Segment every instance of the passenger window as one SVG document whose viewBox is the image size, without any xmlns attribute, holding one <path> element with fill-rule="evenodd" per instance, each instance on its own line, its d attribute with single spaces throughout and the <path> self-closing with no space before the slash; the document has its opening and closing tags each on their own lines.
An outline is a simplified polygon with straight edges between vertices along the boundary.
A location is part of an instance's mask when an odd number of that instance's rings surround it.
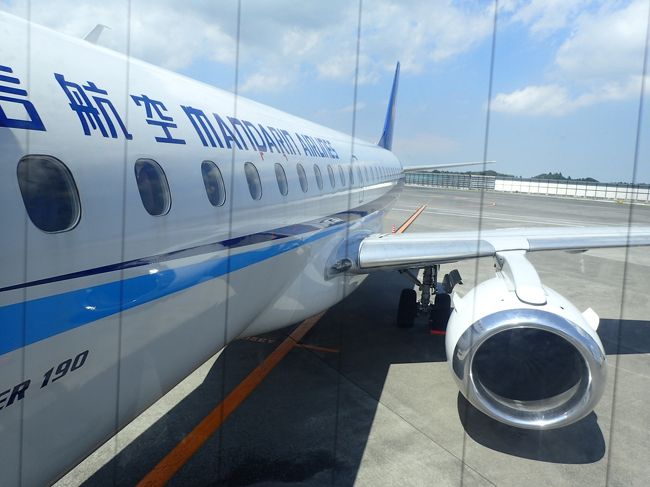
<svg viewBox="0 0 650 487">
<path fill-rule="evenodd" d="M 364 166 L 365 178 L 366 181 L 370 181 L 370 178 L 367 166 Z"/>
<path fill-rule="evenodd" d="M 336 184 L 336 181 L 333 169 L 331 165 L 328 165 L 327 168 L 330 181 L 330 184 L 332 188 L 335 188 Z"/>
<path fill-rule="evenodd" d="M 285 196 L 288 194 L 288 184 L 286 174 L 284 169 L 281 164 L 277 163 L 275 165 L 275 173 L 279 190 L 282 195 Z"/>
<path fill-rule="evenodd" d="M 71 229 L 79 222 L 81 210 L 78 192 L 72 175 L 66 166 L 60 161 L 52 157 L 43 155 L 29 155 L 24 157 L 18 162 L 17 171 L 18 182 L 25 207 L 30 219 L 35 226 L 44 232 L 53 233 L 66 231 Z"/>
<path fill-rule="evenodd" d="M 356 171 L 357 169 L 357 174 L 358 180 L 360 185 L 363 185 L 363 176 L 361 170 L 359 166 L 357 166 Z"/>
<path fill-rule="evenodd" d="M 339 176 L 341 184 L 344 187 L 346 184 L 345 176 L 344 171 L 341 165 L 338 165 Z"/>
<path fill-rule="evenodd" d="M 151 159 L 138 159 L 134 167 L 136 180 L 139 192 L 143 205 L 148 213 L 153 216 L 160 216 L 168 213 L 171 206 L 171 197 L 168 182 L 164 172 L 160 165 L 155 161 Z"/>
<path fill-rule="evenodd" d="M 352 166 L 349 166 L 349 172 L 348 176 L 350 183 L 351 187 L 352 186 L 355 184 L 353 171 Z"/>
<path fill-rule="evenodd" d="M 296 167 L 297 167 L 297 171 L 299 179 L 300 184 L 302 191 L 306 193 L 308 190 L 308 183 L 305 171 L 303 166 L 299 163 L 298 163 Z"/>
<path fill-rule="evenodd" d="M 207 197 L 211 204 L 216 207 L 221 206 L 225 203 L 226 197 L 225 187 L 222 175 L 219 169 L 213 161 L 203 161 L 201 167 L 202 174 Z"/>
<path fill-rule="evenodd" d="M 322 175 L 319 167 L 315 164 L 313 166 L 316 179 L 319 190 L 323 190 L 323 184 Z"/>
<path fill-rule="evenodd" d="M 246 162 L 244 166 L 246 178 L 251 196 L 254 200 L 259 200 L 262 196 L 262 186 L 258 170 L 257 169 L 254 164 L 250 162 Z"/>
</svg>

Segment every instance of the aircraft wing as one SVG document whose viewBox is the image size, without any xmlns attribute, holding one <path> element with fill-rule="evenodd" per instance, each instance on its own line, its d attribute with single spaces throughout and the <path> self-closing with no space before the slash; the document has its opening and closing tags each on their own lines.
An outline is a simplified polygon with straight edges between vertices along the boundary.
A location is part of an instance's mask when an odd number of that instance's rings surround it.
<svg viewBox="0 0 650 487">
<path fill-rule="evenodd" d="M 513 228 L 496 230 L 452 232 L 428 232 L 404 234 L 377 234 L 368 236 L 361 241 L 358 254 L 359 266 L 362 271 L 367 270 L 391 268 L 397 269 L 416 268 L 474 258 L 494 256 L 499 252 L 514 251 L 532 252 L 536 251 L 563 250 L 578 252 L 596 248 L 603 248 L 650 245 L 650 227 L 547 227 L 543 228 Z"/>
<path fill-rule="evenodd" d="M 403 172 L 426 171 L 430 171 L 451 168 L 467 166 L 472 166 L 488 164 L 493 164 L 497 162 L 492 160 L 492 161 L 461 162 L 450 163 L 446 163 L 434 165 L 419 165 L 403 167 Z"/>
</svg>

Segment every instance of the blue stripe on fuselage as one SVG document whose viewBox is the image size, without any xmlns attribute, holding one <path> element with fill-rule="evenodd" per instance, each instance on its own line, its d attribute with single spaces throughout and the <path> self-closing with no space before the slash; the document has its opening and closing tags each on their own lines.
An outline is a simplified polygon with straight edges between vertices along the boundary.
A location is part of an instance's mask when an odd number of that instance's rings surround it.
<svg viewBox="0 0 650 487">
<path fill-rule="evenodd" d="M 157 272 L 117 281 L 5 306 L 0 308 L 0 356 L 7 353 L 103 318 L 146 303 L 263 261 L 323 238 L 347 227 L 347 225 L 337 225 L 301 239 L 297 239 L 233 255 L 172 269 L 161 270 Z"/>
</svg>

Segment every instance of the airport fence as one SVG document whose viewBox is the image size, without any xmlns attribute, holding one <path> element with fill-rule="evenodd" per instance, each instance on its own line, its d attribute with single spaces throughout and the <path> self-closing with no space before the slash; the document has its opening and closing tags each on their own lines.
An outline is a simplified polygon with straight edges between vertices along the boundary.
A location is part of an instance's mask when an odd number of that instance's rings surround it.
<svg viewBox="0 0 650 487">
<path fill-rule="evenodd" d="M 481 189 L 506 192 L 547 195 L 577 198 L 630 201 L 650 203 L 650 185 L 617 184 L 579 181 L 564 181 L 536 179 L 511 178 L 463 174 L 420 172 L 406 173 L 406 185 L 433 187 L 471 189 Z"/>
<path fill-rule="evenodd" d="M 491 176 L 485 176 L 464 174 L 448 173 L 416 172 L 406 172 L 406 184 L 437 187 L 495 190 L 495 177 Z"/>
</svg>

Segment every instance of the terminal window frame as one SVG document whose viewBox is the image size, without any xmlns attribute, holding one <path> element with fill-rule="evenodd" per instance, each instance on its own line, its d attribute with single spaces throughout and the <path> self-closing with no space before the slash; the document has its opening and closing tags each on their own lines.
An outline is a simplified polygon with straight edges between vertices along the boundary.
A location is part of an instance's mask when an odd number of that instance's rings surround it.
<svg viewBox="0 0 650 487">
<path fill-rule="evenodd" d="M 46 233 L 61 233 L 74 229 L 81 219 L 81 204 L 77 185 L 69 168 L 60 160 L 48 155 L 26 155 L 20 159 L 17 165 L 17 178 L 24 205 L 30 220 L 38 229 Z"/>
</svg>

